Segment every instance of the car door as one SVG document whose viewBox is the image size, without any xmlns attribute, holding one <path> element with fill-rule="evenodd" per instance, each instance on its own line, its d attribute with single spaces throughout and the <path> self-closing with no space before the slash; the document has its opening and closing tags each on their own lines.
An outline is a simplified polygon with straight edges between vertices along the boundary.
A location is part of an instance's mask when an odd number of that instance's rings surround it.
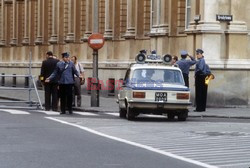
<svg viewBox="0 0 250 168">
<path fill-rule="evenodd" d="M 127 94 L 128 88 L 127 89 L 128 85 L 129 82 L 131 69 L 129 68 L 126 72 L 123 82 L 123 83 L 120 90 L 119 89 L 118 99 L 119 103 L 119 107 L 123 109 L 126 108 L 125 101 L 125 99 L 128 93 Z"/>
</svg>

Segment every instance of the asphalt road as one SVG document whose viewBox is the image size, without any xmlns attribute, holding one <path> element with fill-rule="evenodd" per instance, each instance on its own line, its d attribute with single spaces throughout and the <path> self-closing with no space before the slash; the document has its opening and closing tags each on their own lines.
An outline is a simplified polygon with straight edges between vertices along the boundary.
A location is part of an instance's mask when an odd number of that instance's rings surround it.
<svg viewBox="0 0 250 168">
<path fill-rule="evenodd" d="M 141 116 L 135 121 L 129 121 L 118 118 L 118 113 L 80 113 L 72 115 L 58 115 L 58 113 L 38 111 L 12 110 L 0 110 L 0 168 L 79 168 L 167 168 L 224 167 L 241 168 L 250 166 L 250 137 L 249 120 L 239 119 L 192 118 L 189 118 L 187 122 L 170 121 L 163 117 Z"/>
<path fill-rule="evenodd" d="M 183 167 L 200 167 L 153 152 L 140 148 L 106 138 L 97 135 L 69 125 L 62 124 L 46 118 L 50 115 L 29 112 L 25 114 L 17 113 L 4 112 L 0 110 L 0 160 L 0 168 L 72 168 L 151 168 L 155 167 L 159 168 L 174 167 L 178 168 Z M 58 119 L 67 118 L 72 119 L 76 117 L 63 116 L 65 117 L 57 116 Z M 82 117 L 76 116 L 79 120 Z"/>
</svg>

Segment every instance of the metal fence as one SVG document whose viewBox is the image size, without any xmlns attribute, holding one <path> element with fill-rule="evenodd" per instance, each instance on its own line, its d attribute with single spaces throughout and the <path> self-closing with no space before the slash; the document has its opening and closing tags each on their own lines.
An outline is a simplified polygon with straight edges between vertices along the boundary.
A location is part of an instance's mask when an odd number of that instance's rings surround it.
<svg viewBox="0 0 250 168">
<path fill-rule="evenodd" d="M 22 93 L 26 91 L 28 92 L 28 99 L 26 100 L 22 100 L 25 98 L 11 98 L 7 97 L 6 99 L 8 100 L 1 100 L 0 103 L 5 105 L 0 106 L 0 108 L 20 108 L 39 109 L 43 109 L 43 107 L 39 96 L 38 91 L 35 80 L 35 78 L 31 73 L 31 63 L 32 53 L 30 52 L 29 72 L 29 74 L 27 75 L 18 75 L 14 74 L 10 75 L 3 74 L 5 73 L 0 74 L 1 82 L 0 90 L 4 90 L 6 91 L 10 90 L 11 91 L 22 91 Z M 24 80 L 24 85 L 22 86 L 17 85 L 17 78 L 23 78 Z M 37 101 L 32 101 L 31 94 L 32 91 L 35 92 L 37 99 Z M 13 78 L 12 79 L 12 85 L 8 84 L 6 84 L 6 81 L 11 81 L 11 79 L 10 80 L 6 80 L 6 78 Z M 16 105 L 21 103 L 24 103 L 28 105 L 29 106 L 18 106 Z"/>
</svg>

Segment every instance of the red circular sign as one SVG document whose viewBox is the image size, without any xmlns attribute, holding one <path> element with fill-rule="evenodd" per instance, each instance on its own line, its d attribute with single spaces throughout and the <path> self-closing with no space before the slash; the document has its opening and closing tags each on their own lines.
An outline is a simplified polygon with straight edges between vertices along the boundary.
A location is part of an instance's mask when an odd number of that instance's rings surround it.
<svg viewBox="0 0 250 168">
<path fill-rule="evenodd" d="M 104 43 L 104 38 L 102 34 L 96 33 L 91 35 L 90 35 L 88 39 L 88 45 L 93 49 L 97 50 L 103 47 Z"/>
</svg>

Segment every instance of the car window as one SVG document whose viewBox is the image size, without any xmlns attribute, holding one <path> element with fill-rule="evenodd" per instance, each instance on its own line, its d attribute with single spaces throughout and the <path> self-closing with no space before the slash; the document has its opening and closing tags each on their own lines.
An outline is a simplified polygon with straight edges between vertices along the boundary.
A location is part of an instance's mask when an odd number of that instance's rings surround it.
<svg viewBox="0 0 250 168">
<path fill-rule="evenodd" d="M 136 69 L 138 70 L 134 70 L 132 77 L 134 82 L 137 83 L 158 83 L 164 83 L 175 84 L 179 84 L 184 85 L 181 72 L 177 70 L 165 69 Z"/>
<path fill-rule="evenodd" d="M 129 80 L 130 74 L 130 71 L 132 70 L 128 69 L 125 75 L 124 81 L 125 81 L 126 84 Z"/>
</svg>

